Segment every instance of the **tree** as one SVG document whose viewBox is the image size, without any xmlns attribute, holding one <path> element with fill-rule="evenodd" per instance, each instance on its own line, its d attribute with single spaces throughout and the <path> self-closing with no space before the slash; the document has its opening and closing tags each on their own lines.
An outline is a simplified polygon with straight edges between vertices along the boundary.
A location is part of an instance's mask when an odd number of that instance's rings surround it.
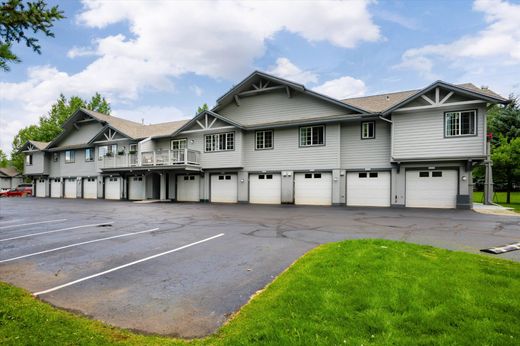
<svg viewBox="0 0 520 346">
<path fill-rule="evenodd" d="M 507 205 L 511 203 L 511 192 L 513 189 L 513 183 L 520 180 L 520 137 L 518 137 L 511 139 L 501 135 L 499 139 L 500 144 L 492 150 L 492 156 L 494 176 L 495 176 L 497 180 L 501 180 L 506 182 L 507 197 L 506 201 Z"/>
<path fill-rule="evenodd" d="M 204 111 L 208 110 L 209 108 L 207 104 L 208 103 L 204 103 L 203 105 L 198 107 L 197 110 L 196 114 L 195 115 L 199 114 Z"/>
<path fill-rule="evenodd" d="M 42 0 L 24 3 L 20 0 L 9 0 L 0 4 L 0 70 L 9 71 L 8 63 L 17 63 L 21 61 L 11 50 L 13 41 L 17 43 L 23 42 L 36 53 L 41 54 L 41 48 L 38 39 L 27 33 L 30 32 L 33 34 L 42 33 L 46 36 L 54 38 L 54 34 L 51 30 L 54 21 L 64 18 L 63 11 L 59 10 L 58 5 L 48 8 L 46 3 Z"/>
<path fill-rule="evenodd" d="M 84 108 L 106 114 L 110 114 L 111 108 L 105 98 L 97 92 L 88 102 L 77 96 L 73 96 L 68 99 L 62 94 L 52 106 L 47 115 L 40 117 L 37 125 L 30 125 L 20 130 L 13 140 L 12 146 L 11 161 L 14 167 L 21 171 L 23 170 L 23 155 L 17 151 L 29 140 L 48 142 L 51 141 L 61 133 L 63 124 L 67 121 L 73 113 L 80 108 Z"/>
<path fill-rule="evenodd" d="M 7 155 L 4 153 L 2 149 L 0 149 L 0 168 L 3 168 L 8 167 L 9 163 L 8 158 L 7 160 Z"/>
</svg>

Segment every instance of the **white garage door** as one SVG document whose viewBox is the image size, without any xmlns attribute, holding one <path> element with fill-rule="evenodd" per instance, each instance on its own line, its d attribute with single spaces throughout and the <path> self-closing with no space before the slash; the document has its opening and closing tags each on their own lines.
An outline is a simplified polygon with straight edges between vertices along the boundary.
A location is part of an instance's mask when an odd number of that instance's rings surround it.
<svg viewBox="0 0 520 346">
<path fill-rule="evenodd" d="M 67 198 L 76 198 L 76 178 L 66 178 L 65 181 L 64 186 L 65 184 L 64 191 L 64 197 Z"/>
<path fill-rule="evenodd" d="M 46 179 L 38 179 L 36 182 L 36 197 L 45 197 L 46 195 Z"/>
<path fill-rule="evenodd" d="M 95 178 L 84 178 L 83 181 L 83 198 L 88 199 L 96 199 L 97 197 L 97 179 Z"/>
<path fill-rule="evenodd" d="M 295 204 L 310 205 L 331 205 L 332 195 L 332 173 L 297 173 L 295 176 Z"/>
<path fill-rule="evenodd" d="M 457 185 L 458 175 L 456 170 L 429 170 L 419 171 L 413 170 L 406 172 L 406 207 L 413 207 L 438 208 L 456 208 Z"/>
<path fill-rule="evenodd" d="M 267 204 L 281 204 L 281 174 L 252 174 L 249 176 L 250 184 L 250 203 Z"/>
<path fill-rule="evenodd" d="M 145 188 L 145 180 L 143 176 L 134 176 L 128 178 L 129 180 L 129 199 L 132 200 L 142 200 L 146 199 Z"/>
<path fill-rule="evenodd" d="M 224 174 L 220 175 L 211 175 L 211 202 L 230 203 L 235 203 L 238 201 L 238 197 L 237 174 Z"/>
<path fill-rule="evenodd" d="M 347 179 L 346 204 L 349 206 L 367 206 L 386 207 L 390 206 L 390 172 L 349 172 L 347 175 Z"/>
<path fill-rule="evenodd" d="M 51 179 L 51 191 L 50 196 L 53 198 L 60 198 L 61 196 L 61 186 L 62 186 L 61 182 L 59 178 L 55 179 Z"/>
<path fill-rule="evenodd" d="M 177 195 L 176 200 L 183 202 L 200 202 L 199 188 L 200 184 L 199 179 L 201 178 L 197 175 L 178 175 L 177 178 Z"/>
<path fill-rule="evenodd" d="M 122 178 L 116 177 L 108 177 L 106 178 L 105 179 L 105 199 L 118 200 L 121 198 L 121 184 L 120 179 Z"/>
</svg>

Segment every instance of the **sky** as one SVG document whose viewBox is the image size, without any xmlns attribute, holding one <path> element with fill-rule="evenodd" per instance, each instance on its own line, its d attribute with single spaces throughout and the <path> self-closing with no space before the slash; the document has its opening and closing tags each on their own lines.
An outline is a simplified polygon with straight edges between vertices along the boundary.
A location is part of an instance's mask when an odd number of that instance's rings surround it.
<svg viewBox="0 0 520 346">
<path fill-rule="evenodd" d="M 507 0 L 444 1 L 410 0 L 406 1 L 358 0 L 333 2 L 321 1 L 131 1 L 48 1 L 49 5 L 58 5 L 67 17 L 54 25 L 55 38 L 39 37 L 43 52 L 39 56 L 23 45 L 16 45 L 13 50 L 22 59 L 22 63 L 11 65 L 11 72 L 0 72 L 0 148 L 9 154 L 14 135 L 22 128 L 37 121 L 40 116 L 45 115 L 61 93 L 68 97 L 75 95 L 88 99 L 98 91 L 111 103 L 113 115 L 148 124 L 190 118 L 194 116 L 198 106 L 206 103 L 211 107 L 219 97 L 256 69 L 304 84 L 308 88 L 339 99 L 396 91 L 422 88 L 437 80 L 453 83 L 471 82 L 478 86 L 486 86 L 506 97 L 512 93 L 520 95 L 520 1 Z"/>
</svg>

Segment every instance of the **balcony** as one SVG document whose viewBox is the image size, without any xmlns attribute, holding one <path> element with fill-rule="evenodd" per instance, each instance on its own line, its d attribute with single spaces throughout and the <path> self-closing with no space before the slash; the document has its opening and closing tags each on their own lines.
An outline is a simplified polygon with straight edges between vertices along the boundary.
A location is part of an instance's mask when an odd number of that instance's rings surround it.
<svg viewBox="0 0 520 346">
<path fill-rule="evenodd" d="M 107 156 L 103 157 L 99 168 L 104 169 L 124 168 L 157 167 L 172 166 L 187 165 L 196 166 L 200 165 L 200 153 L 201 152 L 189 149 L 181 149 L 177 150 L 158 150 L 139 153 L 141 154 L 116 154 L 112 156 Z"/>
</svg>

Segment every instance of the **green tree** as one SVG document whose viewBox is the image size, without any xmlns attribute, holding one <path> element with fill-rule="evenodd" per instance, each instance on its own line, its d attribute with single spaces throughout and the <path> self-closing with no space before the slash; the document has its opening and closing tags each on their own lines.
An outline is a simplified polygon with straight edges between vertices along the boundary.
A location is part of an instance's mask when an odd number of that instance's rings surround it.
<svg viewBox="0 0 520 346">
<path fill-rule="evenodd" d="M 520 137 L 509 139 L 506 137 L 501 135 L 499 139 L 499 144 L 492 150 L 493 172 L 497 181 L 505 181 L 506 183 L 507 198 L 506 203 L 511 204 L 511 193 L 513 190 L 513 183 L 520 181 Z"/>
<path fill-rule="evenodd" d="M 73 96 L 67 99 L 62 93 L 52 106 L 48 114 L 39 118 L 38 124 L 28 126 L 20 130 L 13 140 L 12 147 L 11 162 L 19 171 L 23 171 L 23 154 L 17 152 L 28 140 L 47 142 L 51 141 L 60 134 L 62 130 L 62 126 L 77 109 L 84 108 L 106 114 L 110 114 L 111 110 L 110 104 L 97 92 L 88 102 L 77 96 Z"/>
<path fill-rule="evenodd" d="M 19 43 L 22 42 L 36 53 L 41 54 L 41 47 L 37 38 L 29 33 L 36 34 L 41 33 L 49 37 L 54 37 L 54 33 L 51 30 L 55 21 L 64 18 L 63 11 L 59 10 L 58 5 L 48 8 L 46 3 L 42 0 L 23 2 L 20 0 L 9 0 L 1 3 L 0 8 L 0 70 L 9 71 L 8 63 L 16 63 L 21 61 L 11 50 L 13 42 Z"/>
<path fill-rule="evenodd" d="M 0 149 L 0 167 L 3 168 L 8 167 L 9 163 L 7 156 L 3 151 L 4 150 Z"/>
<path fill-rule="evenodd" d="M 208 103 L 204 103 L 203 105 L 198 107 L 197 110 L 196 114 L 195 115 L 199 114 L 200 113 L 209 109 L 208 105 L 206 104 Z"/>
</svg>

